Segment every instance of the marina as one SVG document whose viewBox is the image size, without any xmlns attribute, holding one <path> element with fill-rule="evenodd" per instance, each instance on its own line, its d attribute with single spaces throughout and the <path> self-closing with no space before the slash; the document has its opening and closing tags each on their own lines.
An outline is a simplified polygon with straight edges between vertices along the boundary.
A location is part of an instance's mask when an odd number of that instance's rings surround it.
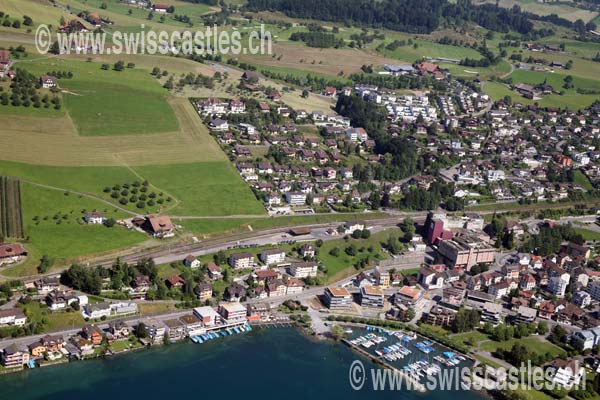
<svg viewBox="0 0 600 400">
<path fill-rule="evenodd" d="M 352 329 L 345 328 L 348 335 L 347 344 L 363 354 L 387 367 L 399 372 L 407 379 L 411 379 L 415 383 L 423 383 L 426 377 L 437 375 L 444 369 L 473 366 L 474 362 L 465 356 L 457 353 L 440 344 L 420 336 L 413 332 L 394 331 L 373 326 L 359 327 L 353 326 Z"/>
<path fill-rule="evenodd" d="M 210 332 L 203 334 L 189 337 L 193 343 L 200 344 L 215 339 L 232 335 L 239 334 L 252 331 L 252 327 L 248 324 L 244 324 L 244 325 L 232 327 L 233 328 L 226 328 L 222 330 L 218 331 Z"/>
</svg>

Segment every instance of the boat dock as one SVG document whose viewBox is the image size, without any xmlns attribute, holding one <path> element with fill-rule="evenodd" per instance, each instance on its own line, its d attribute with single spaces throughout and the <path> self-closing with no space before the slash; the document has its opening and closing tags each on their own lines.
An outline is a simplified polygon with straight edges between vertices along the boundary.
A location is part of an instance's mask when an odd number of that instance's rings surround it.
<svg viewBox="0 0 600 400">
<path fill-rule="evenodd" d="M 345 339 L 343 339 L 342 342 L 349 347 L 375 363 L 393 371 L 407 381 L 410 381 L 411 387 L 421 392 L 426 392 L 426 387 L 416 378 L 405 371 L 400 370 L 388 364 L 378 357 L 362 349 L 356 345 Z"/>
</svg>

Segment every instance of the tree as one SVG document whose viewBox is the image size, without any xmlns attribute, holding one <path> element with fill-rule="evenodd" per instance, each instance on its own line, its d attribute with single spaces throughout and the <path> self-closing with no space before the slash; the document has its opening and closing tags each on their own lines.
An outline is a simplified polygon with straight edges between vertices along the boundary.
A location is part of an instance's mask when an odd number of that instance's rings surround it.
<svg viewBox="0 0 600 400">
<path fill-rule="evenodd" d="M 148 337 L 148 333 L 146 327 L 146 325 L 142 322 L 140 322 L 136 327 L 134 333 L 135 336 L 140 339 L 143 339 Z"/>
<path fill-rule="evenodd" d="M 346 333 L 343 327 L 339 325 L 336 325 L 332 327 L 331 331 L 332 337 L 336 340 L 341 340 L 346 338 Z"/>
<path fill-rule="evenodd" d="M 37 268 L 39 273 L 42 274 L 46 272 L 51 267 L 52 263 L 52 262 L 48 256 L 47 255 L 43 255 Z"/>
<path fill-rule="evenodd" d="M 543 335 L 547 334 L 548 330 L 549 330 L 547 322 L 543 321 L 539 321 L 537 325 L 537 333 L 541 335 Z"/>
</svg>

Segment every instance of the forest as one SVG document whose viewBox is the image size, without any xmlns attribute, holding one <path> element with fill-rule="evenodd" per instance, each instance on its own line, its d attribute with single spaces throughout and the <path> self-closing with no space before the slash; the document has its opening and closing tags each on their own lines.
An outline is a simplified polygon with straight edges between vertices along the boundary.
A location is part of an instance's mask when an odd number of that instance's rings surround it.
<svg viewBox="0 0 600 400">
<path fill-rule="evenodd" d="M 518 6 L 508 9 L 502 8 L 492 4 L 473 5 L 470 0 L 459 0 L 454 4 L 444 0 L 383 0 L 374 2 L 369 0 L 249 0 L 247 8 L 252 11 L 280 11 L 293 18 L 302 18 L 363 25 L 412 33 L 430 33 L 438 28 L 444 22 L 449 24 L 462 25 L 470 22 L 478 24 L 488 29 L 505 33 L 513 30 L 525 35 L 535 28 L 529 18 L 538 16 L 522 12 Z"/>
</svg>

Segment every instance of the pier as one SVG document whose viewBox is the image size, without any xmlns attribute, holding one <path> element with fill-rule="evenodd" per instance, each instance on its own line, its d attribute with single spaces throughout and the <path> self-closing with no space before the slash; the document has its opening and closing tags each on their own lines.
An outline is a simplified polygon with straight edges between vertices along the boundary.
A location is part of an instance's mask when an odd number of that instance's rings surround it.
<svg viewBox="0 0 600 400">
<path fill-rule="evenodd" d="M 393 371 L 393 372 L 407 381 L 411 382 L 412 388 L 420 392 L 425 393 L 427 388 L 418 380 L 414 377 L 409 374 L 390 365 L 378 357 L 369 353 L 361 348 L 354 345 L 347 340 L 343 338 L 342 342 L 347 346 L 367 358 L 374 363 L 382 366 Z"/>
</svg>

